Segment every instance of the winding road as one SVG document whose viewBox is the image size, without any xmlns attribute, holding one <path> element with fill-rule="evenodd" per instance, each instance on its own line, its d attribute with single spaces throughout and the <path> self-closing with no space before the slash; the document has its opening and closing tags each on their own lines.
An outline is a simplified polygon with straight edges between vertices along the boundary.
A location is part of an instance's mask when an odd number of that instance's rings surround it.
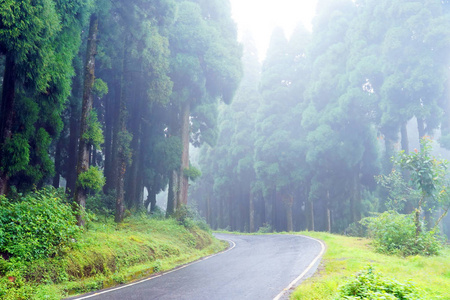
<svg viewBox="0 0 450 300">
<path fill-rule="evenodd" d="M 258 300 L 287 299 L 292 288 L 314 273 L 325 249 L 324 244 L 320 241 L 307 237 L 298 235 L 247 235 L 215 234 L 217 238 L 229 241 L 231 246 L 229 250 L 169 272 L 130 284 L 77 297 L 71 299 L 113 300 L 152 299 L 164 300 L 175 299 L 179 300 L 226 299 L 235 300 L 245 299 Z"/>
</svg>

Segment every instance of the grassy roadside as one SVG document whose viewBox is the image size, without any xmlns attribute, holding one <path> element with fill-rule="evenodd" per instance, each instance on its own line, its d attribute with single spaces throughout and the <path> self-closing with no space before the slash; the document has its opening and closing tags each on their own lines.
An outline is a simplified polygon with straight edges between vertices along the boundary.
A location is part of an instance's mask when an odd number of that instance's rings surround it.
<svg viewBox="0 0 450 300">
<path fill-rule="evenodd" d="M 341 285 L 353 275 L 371 265 L 376 271 L 403 283 L 410 281 L 417 287 L 422 290 L 427 294 L 429 299 L 450 299 L 450 250 L 448 247 L 442 251 L 440 256 L 429 257 L 415 256 L 404 258 L 396 256 L 391 256 L 375 253 L 370 246 L 370 240 L 315 232 L 303 232 L 300 233 L 315 238 L 320 239 L 326 243 L 327 249 L 318 272 L 311 278 L 302 283 L 294 292 L 291 296 L 291 299 L 299 299 L 303 300 L 316 299 L 334 299 L 338 288 Z"/>
<path fill-rule="evenodd" d="M 142 278 L 158 272 L 162 272 L 198 259 L 225 249 L 228 245 L 215 239 L 210 233 L 201 229 L 193 223 L 181 225 L 174 219 L 162 220 L 152 219 L 145 216 L 127 218 L 124 223 L 117 225 L 111 222 L 105 224 L 97 223 L 92 223 L 89 228 L 76 243 L 74 249 L 69 251 L 62 256 L 28 263 L 20 262 L 10 262 L 0 259 L 0 299 L 59 299 L 72 295 L 108 287 Z"/>
</svg>

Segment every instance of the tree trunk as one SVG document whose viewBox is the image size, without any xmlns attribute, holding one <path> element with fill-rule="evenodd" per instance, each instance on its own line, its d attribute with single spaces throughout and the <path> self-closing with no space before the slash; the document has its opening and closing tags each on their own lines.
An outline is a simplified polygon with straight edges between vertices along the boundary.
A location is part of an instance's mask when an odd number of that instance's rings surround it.
<svg viewBox="0 0 450 300">
<path fill-rule="evenodd" d="M 126 137 L 130 134 L 127 131 L 127 113 L 126 102 L 128 94 L 128 85 L 131 79 L 127 77 L 129 74 L 128 70 L 129 66 L 128 60 L 130 56 L 128 52 L 128 42 L 129 38 L 126 38 L 124 45 L 124 51 L 123 64 L 121 88 L 121 92 L 119 104 L 119 115 L 117 127 L 118 132 L 116 141 L 117 145 L 117 174 L 117 184 L 115 220 L 116 224 L 122 222 L 124 217 L 124 201 L 125 195 L 124 184 L 126 171 L 129 158 L 126 149 L 129 149 L 128 140 Z"/>
<path fill-rule="evenodd" d="M 211 195 L 210 191 L 207 191 L 206 200 L 206 222 L 212 226 L 211 209 Z"/>
<path fill-rule="evenodd" d="M 97 43 L 98 21 L 96 14 L 92 14 L 90 20 L 89 33 L 87 47 L 85 72 L 83 93 L 81 121 L 77 167 L 77 178 L 82 173 L 87 171 L 89 167 L 89 145 L 87 140 L 85 140 L 84 136 L 88 129 L 88 120 L 92 107 L 93 100 L 92 95 L 92 90 L 95 78 L 94 71 L 95 73 L 95 59 Z M 78 206 L 77 209 L 77 224 L 80 226 L 84 226 L 85 220 L 84 221 L 82 211 L 85 207 L 87 192 L 81 185 L 76 184 L 74 200 Z"/>
<path fill-rule="evenodd" d="M 114 188 L 111 186 L 111 181 L 114 173 L 113 171 L 113 165 L 112 161 L 113 157 L 112 145 L 113 141 L 113 131 L 114 121 L 113 123 L 114 115 L 114 93 L 107 93 L 105 101 L 105 124 L 104 133 L 105 137 L 104 150 L 105 159 L 104 164 L 104 171 L 106 179 L 106 183 L 104 187 L 104 192 L 106 193 Z M 114 90 L 115 87 L 110 87 L 109 91 Z"/>
<path fill-rule="evenodd" d="M 153 191 L 152 190 L 150 194 L 150 191 L 148 196 L 150 199 L 150 211 L 151 213 L 155 212 L 156 208 L 156 193 Z"/>
<path fill-rule="evenodd" d="M 166 218 L 171 216 L 173 215 L 175 211 L 177 190 L 177 186 L 178 186 L 177 182 L 178 176 L 175 170 L 173 170 L 169 178 L 168 197 L 167 201 Z"/>
<path fill-rule="evenodd" d="M 110 195 L 113 191 L 115 197 L 117 194 L 117 189 L 119 174 L 119 164 L 118 160 L 119 156 L 119 150 L 120 144 L 119 142 L 120 128 L 121 100 L 123 87 L 122 84 L 122 79 L 116 78 L 115 86 L 114 101 L 113 109 L 112 136 L 111 158 L 110 163 L 110 171 L 106 174 L 106 178 L 105 193 Z M 122 74 L 124 70 L 124 66 L 122 66 Z"/>
<path fill-rule="evenodd" d="M 219 205 L 219 216 L 218 227 L 222 229 L 224 229 L 225 228 L 224 223 L 225 225 L 224 216 L 224 199 L 223 197 L 219 197 L 218 199 Z"/>
<path fill-rule="evenodd" d="M 402 124 L 401 129 L 401 142 L 402 150 L 406 153 L 404 154 L 409 154 L 409 142 L 407 128 L 407 122 L 406 122 Z M 410 214 L 414 209 L 414 205 L 409 198 L 408 200 L 407 198 L 403 212 L 406 214 Z M 409 182 L 410 178 L 410 171 L 405 169 L 403 170 L 402 171 L 402 175 L 405 181 L 405 182 Z"/>
<path fill-rule="evenodd" d="M 417 122 L 419 138 L 419 143 L 421 138 L 422 139 L 425 135 L 425 129 L 424 120 L 422 118 L 418 117 L 417 118 Z"/>
<path fill-rule="evenodd" d="M 310 222 L 309 227 L 310 231 L 315 231 L 315 227 L 314 212 L 314 204 L 312 200 L 308 201 L 309 207 L 309 218 Z"/>
<path fill-rule="evenodd" d="M 133 90 L 136 92 L 130 98 L 134 102 L 132 105 L 131 112 L 130 129 L 133 135 L 133 138 L 131 142 L 132 156 L 132 163 L 127 174 L 127 200 L 128 206 L 137 209 L 143 206 L 142 205 L 139 199 L 139 194 L 138 189 L 139 183 L 138 174 L 141 163 L 140 154 L 141 156 L 141 111 L 143 111 L 143 107 L 141 107 L 143 102 L 140 96 L 140 93 L 135 91 L 141 88 L 138 83 L 137 85 L 133 85 Z"/>
<path fill-rule="evenodd" d="M 328 189 L 327 191 L 327 230 L 330 234 L 331 232 L 331 218 L 330 201 L 330 194 Z"/>
<path fill-rule="evenodd" d="M 5 63 L 5 70 L 4 72 L 2 97 L 0 115 L 0 153 L 5 143 L 12 137 L 12 128 L 13 122 L 15 115 L 14 106 L 16 82 L 16 65 L 14 59 L 12 55 L 7 55 Z M 7 169 L 0 172 L 0 195 L 4 195 L 7 193 L 9 181 L 9 177 L 7 173 Z"/>
<path fill-rule="evenodd" d="M 228 207 L 229 226 L 232 232 L 233 230 L 234 232 L 235 228 L 233 220 L 233 203 L 232 198 L 229 194 L 227 197 Z"/>
<path fill-rule="evenodd" d="M 293 231 L 293 209 L 292 211 L 293 203 L 293 197 L 291 194 L 285 202 L 286 206 L 286 211 L 287 227 L 287 231 L 289 232 Z"/>
<path fill-rule="evenodd" d="M 403 151 L 404 149 L 405 154 L 409 154 L 409 142 L 407 130 L 407 122 L 404 122 L 401 126 L 401 146 Z"/>
<path fill-rule="evenodd" d="M 78 156 L 77 158 L 78 151 L 79 121 L 77 121 L 81 118 L 79 110 L 78 104 L 79 97 L 77 97 L 76 93 L 80 93 L 82 87 L 77 84 L 74 84 L 73 93 L 74 94 L 70 101 L 70 116 L 69 123 L 70 129 L 68 152 L 68 158 L 66 174 L 67 174 L 66 193 L 71 197 L 74 195 L 76 183 L 77 171 L 77 164 Z"/>
<path fill-rule="evenodd" d="M 254 203 L 253 194 L 250 190 L 249 199 L 249 232 L 251 233 L 255 232 L 255 214 Z"/>
<path fill-rule="evenodd" d="M 182 205 L 187 205 L 188 191 L 189 183 L 189 179 L 184 174 L 184 170 L 189 168 L 189 150 L 190 128 L 190 119 L 189 121 L 190 113 L 190 104 L 187 102 L 185 102 L 182 107 L 181 124 L 181 134 L 182 148 L 181 165 L 180 169 L 178 173 L 178 182 L 177 201 L 176 205 L 177 209 Z"/>
<path fill-rule="evenodd" d="M 60 136 L 57 143 L 55 151 L 55 174 L 53 178 L 53 182 L 52 184 L 55 188 L 59 188 L 60 184 L 61 165 L 62 159 L 61 154 L 61 150 L 63 146 L 63 138 Z"/>
<path fill-rule="evenodd" d="M 392 171 L 393 165 L 391 158 L 394 154 L 395 150 L 394 149 L 394 141 L 387 137 L 385 139 L 385 153 L 383 161 L 383 172 L 384 174 L 388 174 Z"/>
<path fill-rule="evenodd" d="M 360 173 L 359 168 L 360 170 L 359 166 L 360 165 L 356 166 L 353 172 L 352 185 L 352 189 L 351 187 L 352 194 L 350 198 L 350 203 L 351 219 L 353 223 L 356 222 L 360 221 L 361 217 L 361 199 L 360 184 L 359 175 Z"/>
</svg>

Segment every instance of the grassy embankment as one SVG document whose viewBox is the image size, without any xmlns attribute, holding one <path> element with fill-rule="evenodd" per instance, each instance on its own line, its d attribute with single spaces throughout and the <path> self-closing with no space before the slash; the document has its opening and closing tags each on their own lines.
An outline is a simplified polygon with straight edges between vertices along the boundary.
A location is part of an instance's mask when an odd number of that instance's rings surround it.
<svg viewBox="0 0 450 300">
<path fill-rule="evenodd" d="M 303 300 L 318 299 L 323 300 L 334 299 L 339 286 L 343 284 L 346 280 L 351 279 L 353 275 L 371 265 L 375 271 L 403 283 L 411 282 L 418 288 L 424 291 L 428 299 L 450 299 L 450 248 L 443 249 L 439 256 L 426 257 L 420 256 L 402 257 L 385 255 L 377 253 L 370 247 L 370 240 L 323 233 L 308 232 L 302 234 L 323 240 L 327 245 L 327 249 L 318 272 L 311 278 L 302 283 L 291 296 L 291 299 L 299 299 Z"/>
<path fill-rule="evenodd" d="M 18 265 L 14 272 L 7 272 L 8 276 L 0 277 L 0 295 L 0 299 L 60 299 L 67 296 L 104 288 L 127 282 L 148 276 L 154 273 L 168 270 L 180 265 L 190 262 L 225 249 L 228 245 L 215 239 L 209 233 L 202 230 L 191 222 L 188 226 L 179 225 L 175 219 L 162 220 L 150 219 L 146 217 L 133 217 L 116 226 L 112 221 L 106 224 L 92 223 L 89 228 L 76 243 L 75 249 L 69 251 L 62 256 Z M 7 267 L 4 260 L 3 265 Z"/>
</svg>

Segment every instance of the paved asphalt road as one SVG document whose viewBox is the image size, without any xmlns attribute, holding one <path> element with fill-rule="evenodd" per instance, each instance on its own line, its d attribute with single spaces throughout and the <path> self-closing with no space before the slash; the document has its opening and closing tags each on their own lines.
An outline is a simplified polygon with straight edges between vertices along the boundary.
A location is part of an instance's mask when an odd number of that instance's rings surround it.
<svg viewBox="0 0 450 300">
<path fill-rule="evenodd" d="M 240 235 L 216 234 L 217 238 L 228 240 L 233 248 L 228 251 L 155 278 L 126 287 L 121 286 L 117 288 L 77 297 L 71 299 L 113 300 L 152 299 L 164 300 L 169 299 L 185 300 L 198 299 L 219 300 L 226 299 L 234 300 L 247 299 L 256 300 L 287 299 L 288 292 L 283 294 L 283 290 L 292 285 L 296 285 L 304 279 L 314 273 L 325 246 L 319 241 L 302 236 L 288 235 Z"/>
</svg>

